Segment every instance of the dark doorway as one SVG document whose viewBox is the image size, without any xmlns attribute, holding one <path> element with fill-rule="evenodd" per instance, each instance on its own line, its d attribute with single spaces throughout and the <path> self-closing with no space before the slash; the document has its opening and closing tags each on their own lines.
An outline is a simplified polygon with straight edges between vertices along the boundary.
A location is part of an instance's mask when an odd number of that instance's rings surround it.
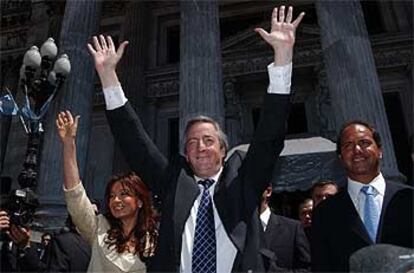
<svg viewBox="0 0 414 273">
<path fill-rule="evenodd" d="M 383 95 L 386 112 L 391 133 L 393 142 L 394 149 L 398 166 L 400 172 L 406 176 L 409 184 L 413 185 L 413 181 L 412 172 L 413 166 L 410 153 L 412 149 L 407 129 L 405 125 L 404 115 L 402 111 L 402 106 L 398 92 L 393 92 L 391 93 L 386 93 Z"/>
</svg>

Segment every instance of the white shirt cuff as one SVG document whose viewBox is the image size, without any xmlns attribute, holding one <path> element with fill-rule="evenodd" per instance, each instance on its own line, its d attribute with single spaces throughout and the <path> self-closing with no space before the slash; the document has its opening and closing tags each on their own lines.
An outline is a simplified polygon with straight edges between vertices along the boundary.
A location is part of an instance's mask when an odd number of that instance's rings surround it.
<svg viewBox="0 0 414 273">
<path fill-rule="evenodd" d="M 113 110 L 122 106 L 125 105 L 128 100 L 127 99 L 120 84 L 117 85 L 111 86 L 110 86 L 103 89 L 103 92 L 107 110 Z"/>
<path fill-rule="evenodd" d="M 288 64 L 283 66 L 275 66 L 274 63 L 269 64 L 268 66 L 269 84 L 267 92 L 270 94 L 290 94 L 291 86 L 292 65 L 292 61 Z"/>
</svg>

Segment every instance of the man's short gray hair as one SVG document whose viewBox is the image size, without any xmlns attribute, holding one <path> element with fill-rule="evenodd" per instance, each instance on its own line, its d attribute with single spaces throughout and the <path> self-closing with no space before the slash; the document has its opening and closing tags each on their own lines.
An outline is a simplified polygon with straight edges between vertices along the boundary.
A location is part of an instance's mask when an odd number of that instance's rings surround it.
<svg viewBox="0 0 414 273">
<path fill-rule="evenodd" d="M 189 131 L 194 124 L 199 123 L 209 123 L 213 125 L 216 130 L 217 131 L 220 144 L 220 148 L 224 148 L 225 154 L 226 156 L 228 149 L 228 143 L 227 136 L 223 131 L 219 123 L 212 118 L 203 115 L 199 115 L 192 118 L 187 121 L 184 133 L 183 148 L 184 146 L 184 153 L 186 153 L 186 146 L 187 136 Z"/>
</svg>

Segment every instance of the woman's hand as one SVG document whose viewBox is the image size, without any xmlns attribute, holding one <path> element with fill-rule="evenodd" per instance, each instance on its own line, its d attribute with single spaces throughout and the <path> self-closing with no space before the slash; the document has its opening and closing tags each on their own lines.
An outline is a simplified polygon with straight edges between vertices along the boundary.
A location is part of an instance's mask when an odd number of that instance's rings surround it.
<svg viewBox="0 0 414 273">
<path fill-rule="evenodd" d="M 79 115 L 75 117 L 75 120 L 73 117 L 70 111 L 66 110 L 59 113 L 56 120 L 56 124 L 58 131 L 59 136 L 63 144 L 68 143 L 74 142 L 76 137 L 78 125 L 78 122 L 80 117 Z"/>
</svg>

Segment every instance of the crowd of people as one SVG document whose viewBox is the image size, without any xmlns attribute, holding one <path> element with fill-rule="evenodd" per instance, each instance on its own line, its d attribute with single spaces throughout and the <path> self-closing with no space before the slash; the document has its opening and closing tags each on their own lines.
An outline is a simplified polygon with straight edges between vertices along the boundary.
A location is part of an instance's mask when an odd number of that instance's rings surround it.
<svg viewBox="0 0 414 273">
<path fill-rule="evenodd" d="M 273 9 L 270 32 L 259 27 L 255 30 L 274 51 L 274 62 L 268 66 L 269 86 L 264 95 L 262 113 L 248 152 L 236 151 L 225 161 L 228 145 L 226 136 L 217 122 L 206 116 L 197 116 L 187 120 L 183 140 L 184 153 L 168 161 L 148 136 L 140 119 L 126 97 L 116 74 L 116 68 L 128 43 L 124 41 L 116 48 L 111 37 L 99 35 L 88 46 L 101 82 L 106 105 L 107 118 L 113 135 L 129 164 L 132 172 L 116 175 L 107 183 L 105 193 L 105 212 L 97 213 L 81 181 L 76 158 L 76 136 L 80 117 L 66 110 L 59 113 L 56 122 L 59 137 L 63 145 L 64 193 L 69 214 L 68 231 L 53 237 L 49 245 L 44 237 L 40 246 L 30 245 L 30 230 L 11 223 L 6 211 L 0 211 L 0 229 L 8 234 L 10 241 L 2 249 L 2 271 L 56 272 L 191 272 L 195 273 L 224 272 L 349 271 L 349 257 L 357 250 L 372 244 L 384 243 L 413 248 L 413 214 L 412 207 L 413 189 L 406 186 L 387 182 L 380 171 L 380 160 L 383 156 L 380 136 L 374 127 L 363 121 L 352 121 L 344 125 L 338 136 L 337 152 L 348 176 L 347 188 L 340 189 L 334 181 L 321 181 L 312 186 L 310 199 L 304 200 L 299 209 L 299 221 L 273 213 L 268 204 L 273 190 L 269 185 L 274 165 L 283 147 L 291 99 L 292 56 L 296 30 L 305 14 L 301 13 L 294 20 L 292 7 L 281 6 Z M 157 195 L 161 201 L 160 216 L 155 212 L 150 195 Z M 3 259 L 14 260 L 9 257 L 3 257 L 3 253 L 13 254 L 15 262 L 5 269 Z"/>
</svg>

